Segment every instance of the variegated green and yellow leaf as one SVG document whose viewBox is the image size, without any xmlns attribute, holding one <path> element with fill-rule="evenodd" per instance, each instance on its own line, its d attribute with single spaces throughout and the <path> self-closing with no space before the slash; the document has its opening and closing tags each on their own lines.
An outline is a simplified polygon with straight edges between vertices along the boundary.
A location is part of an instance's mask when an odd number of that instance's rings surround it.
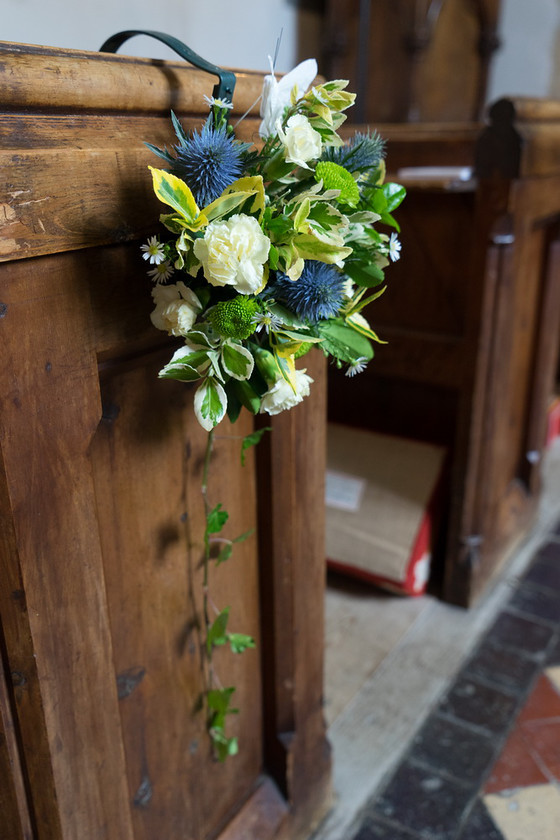
<svg viewBox="0 0 560 840">
<path fill-rule="evenodd" d="M 154 191 L 159 200 L 171 207 L 186 221 L 191 229 L 197 229 L 206 225 L 207 220 L 204 214 L 200 212 L 191 190 L 186 183 L 176 176 L 163 170 L 149 167 L 152 173 Z"/>
</svg>

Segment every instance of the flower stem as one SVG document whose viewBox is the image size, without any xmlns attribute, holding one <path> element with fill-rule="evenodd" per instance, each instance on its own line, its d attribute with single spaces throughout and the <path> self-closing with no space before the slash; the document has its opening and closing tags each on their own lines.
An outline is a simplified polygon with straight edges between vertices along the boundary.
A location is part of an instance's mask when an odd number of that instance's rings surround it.
<svg viewBox="0 0 560 840">
<path fill-rule="evenodd" d="M 211 623 L 209 616 L 209 604 L 208 587 L 210 552 L 210 541 L 208 531 L 208 518 L 210 511 L 210 507 L 207 495 L 209 471 L 213 447 L 214 437 L 214 431 L 212 428 L 208 433 L 203 470 L 201 491 L 204 503 L 205 519 L 206 524 L 204 542 L 203 581 L 203 611 L 205 630 L 205 637 L 208 638 L 208 634 Z M 212 688 L 212 679 L 213 671 L 211 650 L 206 653 L 208 665 L 208 691 Z"/>
</svg>

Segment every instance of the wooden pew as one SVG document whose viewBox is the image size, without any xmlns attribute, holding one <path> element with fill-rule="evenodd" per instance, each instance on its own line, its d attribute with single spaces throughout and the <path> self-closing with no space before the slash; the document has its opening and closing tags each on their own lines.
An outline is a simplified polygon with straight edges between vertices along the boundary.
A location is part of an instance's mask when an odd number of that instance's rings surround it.
<svg viewBox="0 0 560 840">
<path fill-rule="evenodd" d="M 187 64 L 1 43 L 0 160 L 4 185 L 0 274 L 0 752 L 0 837 L 4 840 L 154 840 L 160 838 L 255 840 L 305 838 L 330 804 L 330 760 L 321 703 L 323 654 L 325 378 L 322 355 L 310 356 L 314 393 L 303 405 L 274 419 L 269 439 L 240 466 L 240 438 L 254 427 L 248 414 L 235 427 L 219 426 L 208 495 L 230 512 L 227 537 L 259 528 L 211 578 L 212 599 L 231 610 L 239 630 L 256 636 L 258 648 L 239 657 L 217 655 L 223 684 L 236 684 L 239 715 L 231 716 L 231 734 L 239 734 L 240 754 L 221 765 L 213 761 L 203 718 L 195 709 L 202 685 L 195 628 L 200 583 L 204 517 L 200 491 L 205 435 L 193 417 L 191 388 L 156 378 L 174 344 L 150 325 L 150 286 L 139 251 L 140 238 L 157 230 L 161 206 L 152 194 L 148 165 L 158 162 L 142 143 L 173 144 L 169 113 L 172 107 L 188 128 L 200 125 L 214 79 Z M 233 119 L 244 113 L 261 93 L 262 76 L 239 71 Z M 255 134 L 258 120 L 254 114 L 242 124 L 247 137 Z"/>
<path fill-rule="evenodd" d="M 329 78 L 350 79 L 350 89 L 358 93 L 358 100 L 350 118 L 360 123 L 473 121 L 481 118 L 487 96 L 487 82 L 494 54 L 500 43 L 498 36 L 501 0 L 362 0 L 325 0 L 322 72 Z"/>
<path fill-rule="evenodd" d="M 540 487 L 540 464 L 545 440 L 547 407 L 554 384 L 560 322 L 559 226 L 560 216 L 560 103 L 535 100 L 501 100 L 490 109 L 488 126 L 377 126 L 388 141 L 388 166 L 394 173 L 403 166 L 474 166 L 474 177 L 468 181 L 433 176 L 401 180 L 410 192 L 397 213 L 402 229 L 402 258 L 387 271 L 388 291 L 366 313 L 373 326 L 390 344 L 380 347 L 366 374 L 349 381 L 332 376 L 329 383 L 329 415 L 332 420 L 349 421 L 343 406 L 352 406 L 352 422 L 365 427 L 448 444 L 451 454 L 446 510 L 447 532 L 436 569 L 443 575 L 443 597 L 458 604 L 472 604 L 531 523 Z"/>
</svg>

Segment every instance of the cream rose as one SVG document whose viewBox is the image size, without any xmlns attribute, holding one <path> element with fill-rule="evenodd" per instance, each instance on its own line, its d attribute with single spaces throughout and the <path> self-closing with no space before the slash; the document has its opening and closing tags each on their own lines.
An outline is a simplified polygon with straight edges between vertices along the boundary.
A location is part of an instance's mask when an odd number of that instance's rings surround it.
<svg viewBox="0 0 560 840">
<path fill-rule="evenodd" d="M 175 284 L 165 286 L 157 284 L 152 291 L 152 296 L 156 306 L 150 317 L 153 324 L 156 328 L 168 332 L 169 335 L 178 336 L 186 335 L 193 326 L 202 307 L 198 298 L 183 282 L 179 281 Z"/>
<path fill-rule="evenodd" d="M 210 284 L 216 286 L 232 286 L 241 294 L 256 294 L 264 287 L 264 272 L 263 267 L 269 257 L 270 239 L 263 234 L 256 218 L 242 214 L 236 214 L 226 221 L 211 222 L 206 228 L 204 238 L 196 240 L 194 244 L 194 254 L 202 264 L 205 277 Z"/>
<path fill-rule="evenodd" d="M 284 378 L 280 377 L 272 384 L 264 395 L 261 402 L 260 412 L 275 415 L 294 406 L 302 401 L 310 392 L 310 385 L 314 380 L 306 374 L 304 370 L 295 370 L 291 376 L 294 388 Z"/>
<path fill-rule="evenodd" d="M 285 155 L 286 161 L 291 162 L 308 169 L 307 162 L 321 157 L 322 147 L 321 136 L 311 125 L 307 117 L 301 114 L 295 114 L 287 120 L 285 132 L 278 124 L 278 134 L 285 148 Z"/>
</svg>

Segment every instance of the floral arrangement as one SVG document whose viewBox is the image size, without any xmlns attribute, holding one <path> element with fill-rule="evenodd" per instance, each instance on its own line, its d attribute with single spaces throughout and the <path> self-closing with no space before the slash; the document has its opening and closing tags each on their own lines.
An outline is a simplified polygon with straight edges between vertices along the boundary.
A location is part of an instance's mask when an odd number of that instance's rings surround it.
<svg viewBox="0 0 560 840">
<path fill-rule="evenodd" d="M 316 63 L 310 59 L 280 80 L 266 76 L 262 101 L 260 134 L 264 141 L 260 150 L 235 139 L 233 128 L 228 124 L 229 102 L 210 99 L 210 113 L 202 129 L 187 136 L 175 115 L 171 115 L 178 142 L 171 152 L 151 147 L 168 165 L 168 171 L 152 169 L 154 192 L 173 211 L 160 217 L 171 236 L 164 241 L 154 236 L 143 246 L 144 256 L 152 265 L 154 310 L 150 319 L 157 328 L 184 339 L 184 345 L 176 351 L 159 376 L 188 382 L 201 380 L 194 397 L 195 414 L 206 431 L 215 427 L 227 413 L 233 422 L 242 408 L 274 415 L 297 404 L 309 393 L 311 378 L 294 364 L 315 344 L 339 366 L 346 365 L 348 376 L 362 371 L 373 355 L 372 342 L 380 341 L 360 311 L 381 294 L 385 265 L 399 257 L 400 245 L 396 233 L 388 235 L 375 229 L 377 221 L 399 230 L 392 214 L 405 195 L 402 186 L 384 182 L 383 141 L 376 133 L 357 133 L 347 144 L 336 134 L 356 96 L 345 91 L 346 81 L 332 81 L 308 88 L 316 75 Z"/>
<path fill-rule="evenodd" d="M 399 257 L 398 225 L 392 214 L 406 194 L 400 185 L 384 182 L 384 143 L 376 132 L 358 133 L 346 143 L 337 132 L 356 96 L 346 91 L 347 82 L 338 80 L 315 85 L 317 62 L 308 59 L 278 81 L 273 72 L 263 82 L 259 147 L 238 140 L 228 120 L 232 102 L 210 98 L 208 119 L 200 130 L 187 134 L 173 113 L 172 120 L 178 143 L 169 150 L 147 144 L 166 164 L 166 169 L 151 168 L 155 195 L 172 210 L 159 217 L 168 236 L 153 236 L 141 248 L 154 282 L 152 324 L 183 341 L 158 376 L 197 384 L 193 405 L 198 421 L 209 434 L 203 483 L 207 523 L 205 539 L 204 598 L 205 653 L 209 676 L 206 697 L 209 731 L 220 759 L 237 751 L 236 740 L 226 736 L 224 726 L 234 688 L 216 688 L 211 660 L 214 646 L 229 643 L 235 653 L 255 645 L 249 636 L 227 633 L 228 608 L 210 619 L 207 595 L 211 538 L 224 526 L 228 513 L 207 503 L 207 482 L 213 430 L 226 414 L 234 422 L 242 409 L 274 415 L 299 403 L 309 394 L 312 380 L 296 363 L 313 347 L 318 347 L 351 377 L 362 371 L 374 355 L 373 342 L 381 341 L 361 312 L 384 291 L 384 268 Z M 259 432 L 244 440 L 244 448 L 258 441 Z M 376 223 L 395 229 L 390 235 L 375 228 Z M 225 546 L 229 557 L 233 544 L 243 536 Z M 227 559 L 223 550 L 217 561 Z"/>
</svg>

